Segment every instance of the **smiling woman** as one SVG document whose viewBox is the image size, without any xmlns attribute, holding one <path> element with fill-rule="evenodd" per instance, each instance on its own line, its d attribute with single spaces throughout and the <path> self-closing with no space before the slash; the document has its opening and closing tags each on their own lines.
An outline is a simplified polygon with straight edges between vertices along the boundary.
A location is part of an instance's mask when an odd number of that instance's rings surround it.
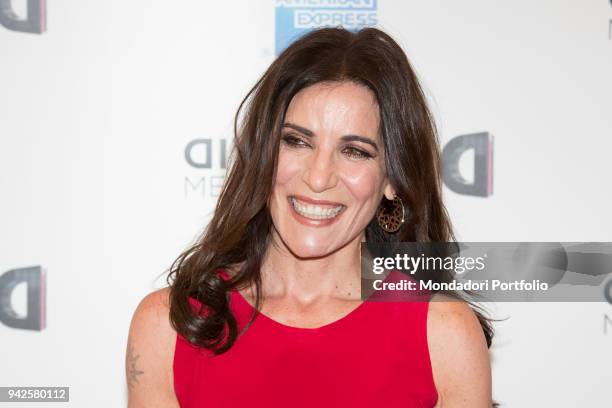
<svg viewBox="0 0 612 408">
<path fill-rule="evenodd" d="M 370 223 L 384 192 L 389 200 L 393 199 L 394 192 L 385 174 L 384 153 L 378 152 L 379 138 L 379 115 L 375 97 L 368 88 L 352 81 L 318 82 L 303 89 L 293 97 L 287 110 L 282 128 L 275 184 L 270 201 L 269 208 L 276 234 L 284 239 L 286 247 L 300 258 L 324 256 L 352 242 L 350 250 L 358 249 L 366 227 Z M 320 271 L 309 274 L 323 285 L 326 274 Z M 300 260 L 288 266 L 302 269 Z M 352 263 L 360 259 L 356 253 Z"/>
<path fill-rule="evenodd" d="M 399 45 L 380 29 L 366 28 L 354 33 L 341 28 L 324 28 L 310 32 L 290 45 L 270 66 L 242 102 L 235 117 L 235 141 L 227 177 L 211 220 L 196 244 L 180 255 L 169 269 L 168 288 L 153 292 L 143 299 L 132 317 L 126 362 L 130 406 L 235 407 L 248 405 L 258 407 L 491 407 L 491 376 L 488 349 L 493 335 L 489 320 L 456 293 L 426 302 L 371 302 L 361 300 L 361 242 L 446 242 L 455 240 L 442 199 L 439 150 L 435 125 L 414 72 Z M 247 107 L 241 123 L 238 114 Z"/>
</svg>

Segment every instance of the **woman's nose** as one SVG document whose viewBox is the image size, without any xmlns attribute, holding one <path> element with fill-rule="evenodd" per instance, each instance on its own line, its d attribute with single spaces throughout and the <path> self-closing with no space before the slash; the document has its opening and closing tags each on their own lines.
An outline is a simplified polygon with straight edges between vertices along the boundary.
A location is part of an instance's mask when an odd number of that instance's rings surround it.
<svg viewBox="0 0 612 408">
<path fill-rule="evenodd" d="M 308 184 L 312 191 L 317 192 L 321 192 L 326 190 L 335 186 L 337 182 L 337 173 L 336 164 L 333 156 L 333 152 L 326 151 L 318 149 L 311 157 L 307 164 L 304 174 L 303 181 Z"/>
</svg>

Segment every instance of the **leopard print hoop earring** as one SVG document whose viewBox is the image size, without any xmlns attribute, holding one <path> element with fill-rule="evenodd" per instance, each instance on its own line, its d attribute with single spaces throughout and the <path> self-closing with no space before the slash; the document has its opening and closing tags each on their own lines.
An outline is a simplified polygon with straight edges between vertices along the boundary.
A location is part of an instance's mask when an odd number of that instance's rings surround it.
<svg viewBox="0 0 612 408">
<path fill-rule="evenodd" d="M 389 233 L 397 232 L 401 227 L 405 221 L 405 212 L 403 202 L 397 194 L 393 200 L 384 200 L 391 203 L 391 206 L 385 205 L 381 205 L 378 210 L 376 215 L 377 217 L 378 223 L 383 230 Z"/>
</svg>

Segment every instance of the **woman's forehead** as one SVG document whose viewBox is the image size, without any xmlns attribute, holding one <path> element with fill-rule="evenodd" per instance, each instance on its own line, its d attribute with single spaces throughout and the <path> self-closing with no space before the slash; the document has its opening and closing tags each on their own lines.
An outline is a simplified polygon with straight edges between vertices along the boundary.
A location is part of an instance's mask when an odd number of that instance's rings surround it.
<svg viewBox="0 0 612 408">
<path fill-rule="evenodd" d="M 351 82 L 334 83 L 319 83 L 303 89 L 295 95 L 290 104 L 285 117 L 286 121 L 305 127 L 314 132 L 332 132 L 365 133 L 374 138 L 378 132 L 379 124 L 379 109 L 374 95 L 367 87 Z"/>
</svg>

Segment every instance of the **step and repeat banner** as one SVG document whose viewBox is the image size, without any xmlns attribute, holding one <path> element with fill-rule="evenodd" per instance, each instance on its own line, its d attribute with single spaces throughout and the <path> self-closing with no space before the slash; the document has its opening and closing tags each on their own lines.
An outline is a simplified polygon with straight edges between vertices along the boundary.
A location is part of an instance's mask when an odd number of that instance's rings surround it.
<svg viewBox="0 0 612 408">
<path fill-rule="evenodd" d="M 233 137 L 233 120 L 238 104 L 277 55 L 297 36 L 318 26 L 341 25 L 352 30 L 369 25 L 385 30 L 402 45 L 420 79 L 439 127 L 444 159 L 444 195 L 459 241 L 485 242 L 612 242 L 612 163 L 612 4 L 609 0 L 557 1 L 292 0 L 175 1 L 147 0 L 0 0 L 0 386 L 69 387 L 70 401 L 65 406 L 109 407 L 126 405 L 124 360 L 130 318 L 138 302 L 148 293 L 165 285 L 164 272 L 179 253 L 194 241 L 209 220 L 223 181 Z M 482 304 L 498 320 L 492 352 L 494 398 L 506 407 L 612 406 L 612 285 L 600 281 L 600 298 L 586 302 L 499 302 Z"/>
</svg>

